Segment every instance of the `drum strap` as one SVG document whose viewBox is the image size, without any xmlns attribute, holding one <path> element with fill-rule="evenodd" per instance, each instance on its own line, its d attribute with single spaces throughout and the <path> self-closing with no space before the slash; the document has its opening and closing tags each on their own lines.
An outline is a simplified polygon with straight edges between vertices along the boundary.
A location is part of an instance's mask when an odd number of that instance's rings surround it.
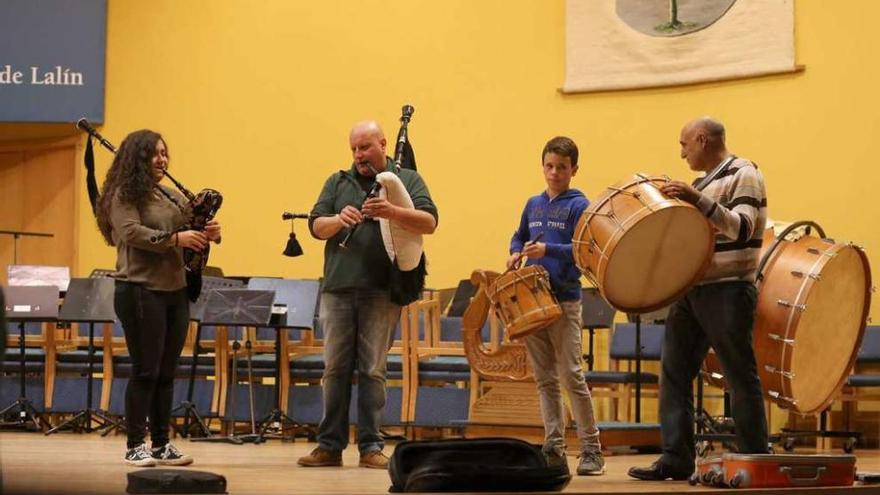
<svg viewBox="0 0 880 495">
<path fill-rule="evenodd" d="M 737 157 L 734 155 L 732 155 L 729 157 L 710 174 L 704 177 L 696 183 L 695 188 L 699 191 L 703 190 L 714 180 L 724 173 L 729 167 Z"/>
</svg>

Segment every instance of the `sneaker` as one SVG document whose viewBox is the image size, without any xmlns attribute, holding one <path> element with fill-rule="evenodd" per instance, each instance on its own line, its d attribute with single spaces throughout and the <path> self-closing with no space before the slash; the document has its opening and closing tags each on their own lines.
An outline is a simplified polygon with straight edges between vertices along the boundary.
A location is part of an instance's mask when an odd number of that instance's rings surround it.
<svg viewBox="0 0 880 495">
<path fill-rule="evenodd" d="M 378 450 L 374 450 L 360 455 L 359 467 L 378 469 L 388 469 L 389 460 L 387 456 L 385 456 L 383 452 Z"/>
<path fill-rule="evenodd" d="M 605 463 L 604 458 L 600 450 L 588 450 L 582 452 L 580 456 L 580 461 L 577 468 L 577 475 L 602 475 L 605 471 Z"/>
<path fill-rule="evenodd" d="M 317 447 L 308 455 L 298 459 L 298 465 L 306 467 L 317 467 L 342 466 L 342 457 L 341 452 L 337 452 L 322 448 L 323 447 Z"/>
<path fill-rule="evenodd" d="M 543 452 L 548 465 L 554 467 L 556 466 L 567 465 L 567 460 L 566 455 L 563 449 L 559 448 L 553 448 L 551 449 L 544 449 Z"/>
<path fill-rule="evenodd" d="M 168 465 L 179 466 L 188 465 L 193 462 L 193 457 L 183 453 L 170 442 L 163 446 L 152 449 L 152 456 L 158 465 Z"/>
<path fill-rule="evenodd" d="M 145 444 L 141 443 L 135 447 L 128 449 L 124 458 L 125 463 L 131 465 L 141 467 L 151 467 L 156 466 L 156 461 L 152 456 Z"/>
</svg>

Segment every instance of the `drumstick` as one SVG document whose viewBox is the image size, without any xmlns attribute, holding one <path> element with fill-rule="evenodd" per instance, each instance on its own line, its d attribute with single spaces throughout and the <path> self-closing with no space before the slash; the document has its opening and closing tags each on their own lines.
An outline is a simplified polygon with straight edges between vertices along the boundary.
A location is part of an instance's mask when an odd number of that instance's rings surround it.
<svg viewBox="0 0 880 495">
<path fill-rule="evenodd" d="M 516 265 L 519 265 L 524 257 L 524 255 L 521 251 L 515 262 L 504 272 L 505 274 L 515 269 L 520 268 Z M 527 241 L 523 247 L 532 245 L 540 241 L 544 234 L 543 232 L 539 232 L 535 239 Z"/>
</svg>

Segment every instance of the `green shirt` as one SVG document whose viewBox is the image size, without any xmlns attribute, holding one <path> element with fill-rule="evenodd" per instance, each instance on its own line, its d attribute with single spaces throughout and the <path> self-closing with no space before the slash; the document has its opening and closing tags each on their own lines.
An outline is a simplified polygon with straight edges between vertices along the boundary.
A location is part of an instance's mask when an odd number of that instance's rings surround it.
<svg viewBox="0 0 880 495">
<path fill-rule="evenodd" d="M 350 230 L 345 227 L 325 242 L 325 251 L 323 291 L 337 291 L 349 289 L 387 289 L 391 263 L 384 247 L 378 221 L 365 220 L 348 241 L 346 249 L 338 246 Z M 339 171 L 330 176 L 325 183 L 318 199 L 311 212 L 314 215 L 332 215 L 340 212 L 344 207 L 350 205 L 360 209 L 375 179 L 361 176 L 353 165 L 348 171 Z M 419 174 L 413 170 L 401 169 L 398 176 L 410 195 L 416 209 L 430 213 L 437 220 L 439 215 L 427 187 Z M 391 159 L 387 159 L 385 171 L 394 171 L 394 165 Z M 312 218 L 309 223 L 311 234 L 315 237 Z"/>
</svg>

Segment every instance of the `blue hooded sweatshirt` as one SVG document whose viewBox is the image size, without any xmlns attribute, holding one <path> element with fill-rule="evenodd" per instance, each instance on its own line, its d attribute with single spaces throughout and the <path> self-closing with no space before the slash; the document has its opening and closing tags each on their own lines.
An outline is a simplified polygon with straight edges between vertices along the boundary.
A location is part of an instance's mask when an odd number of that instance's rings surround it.
<svg viewBox="0 0 880 495">
<path fill-rule="evenodd" d="M 546 255 L 536 260 L 528 259 L 526 265 L 540 264 L 548 271 L 553 292 L 559 301 L 568 301 L 581 300 L 581 291 L 580 272 L 573 261 L 572 240 L 576 223 L 590 203 L 582 192 L 576 189 L 569 189 L 551 200 L 546 191 L 529 199 L 524 208 L 519 226 L 511 240 L 510 253 L 521 252 L 525 243 L 543 233 L 543 237 L 538 241 L 546 244 Z"/>
</svg>

